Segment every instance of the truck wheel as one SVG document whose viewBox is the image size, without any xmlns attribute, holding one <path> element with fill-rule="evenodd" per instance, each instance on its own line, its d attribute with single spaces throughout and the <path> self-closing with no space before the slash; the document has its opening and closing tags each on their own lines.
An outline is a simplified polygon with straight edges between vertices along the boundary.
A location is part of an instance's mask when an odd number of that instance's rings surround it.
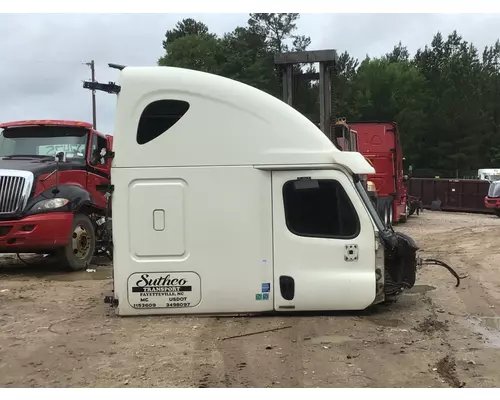
<svg viewBox="0 0 500 400">
<path fill-rule="evenodd" d="M 405 213 L 404 215 L 400 217 L 399 222 L 404 223 L 406 223 L 409 216 L 409 212 L 410 208 L 408 204 L 409 203 L 405 203 Z"/>
<path fill-rule="evenodd" d="M 391 218 L 390 211 L 391 213 L 391 208 L 390 204 L 385 204 L 384 211 L 384 219 L 383 219 L 386 226 L 389 226 L 391 223 Z"/>
<path fill-rule="evenodd" d="M 75 271 L 87 268 L 93 257 L 95 250 L 95 230 L 93 224 L 87 216 L 83 214 L 75 214 L 73 221 L 72 229 L 70 239 L 67 245 L 62 250 L 61 248 L 60 257 L 61 261 L 66 268 Z"/>
<path fill-rule="evenodd" d="M 495 214 L 498 216 L 496 217 L 500 217 L 500 209 L 496 209 L 495 212 Z"/>
<path fill-rule="evenodd" d="M 388 206 L 388 223 L 389 225 L 393 225 L 393 214 L 394 212 L 392 203 L 391 202 Z"/>
</svg>

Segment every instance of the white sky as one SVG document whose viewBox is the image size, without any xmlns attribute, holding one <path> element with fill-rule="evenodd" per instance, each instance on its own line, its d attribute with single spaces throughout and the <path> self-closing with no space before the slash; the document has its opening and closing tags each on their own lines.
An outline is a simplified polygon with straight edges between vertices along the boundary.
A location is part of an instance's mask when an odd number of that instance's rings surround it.
<svg viewBox="0 0 500 400">
<path fill-rule="evenodd" d="M 129 65 L 154 65 L 163 52 L 162 41 L 166 30 L 170 29 L 181 19 L 191 17 L 205 22 L 212 32 L 221 34 L 247 24 L 248 14 L 171 14 L 0 14 L 0 53 L 2 57 L 0 63 L 0 121 L 43 118 L 52 119 L 71 119 L 91 121 L 91 111 L 90 92 L 83 89 L 81 81 L 90 77 L 89 69 L 82 63 L 95 59 L 97 68 L 96 77 L 100 81 L 116 80 L 116 71 L 107 68 L 107 62 Z M 299 33 L 309 35 L 313 41 L 310 49 L 333 48 L 341 52 L 345 51 L 362 60 L 366 54 L 377 56 L 390 51 L 400 40 L 413 53 L 420 47 L 430 43 L 434 34 L 440 30 L 445 37 L 455 29 L 468 41 L 474 43 L 481 52 L 484 46 L 491 45 L 500 37 L 500 14 L 302 14 L 298 23 Z M 113 95 L 97 93 L 97 128 L 102 132 L 113 133 L 113 124 L 115 100 Z"/>
</svg>

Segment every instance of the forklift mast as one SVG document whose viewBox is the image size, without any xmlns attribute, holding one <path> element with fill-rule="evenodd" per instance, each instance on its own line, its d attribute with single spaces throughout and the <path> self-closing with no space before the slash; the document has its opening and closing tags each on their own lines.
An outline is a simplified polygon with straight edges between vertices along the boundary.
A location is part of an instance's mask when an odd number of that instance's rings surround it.
<svg viewBox="0 0 500 400">
<path fill-rule="evenodd" d="M 331 76 L 338 58 L 335 50 L 318 50 L 314 51 L 291 52 L 275 54 L 274 59 L 275 65 L 282 80 L 282 89 L 283 101 L 293 107 L 294 82 L 299 79 L 310 81 L 319 80 L 320 128 L 335 145 L 339 147 L 335 139 L 334 129 L 335 125 L 335 120 L 334 116 L 335 112 L 334 102 L 332 98 L 332 87 Z M 319 63 L 319 73 L 303 73 L 294 74 L 294 65 L 309 64 L 312 63 Z"/>
</svg>

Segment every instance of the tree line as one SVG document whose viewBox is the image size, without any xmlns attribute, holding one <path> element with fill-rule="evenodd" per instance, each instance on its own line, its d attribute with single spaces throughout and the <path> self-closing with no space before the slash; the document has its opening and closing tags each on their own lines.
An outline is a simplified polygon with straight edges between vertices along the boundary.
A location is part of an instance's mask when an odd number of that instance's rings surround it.
<svg viewBox="0 0 500 400">
<path fill-rule="evenodd" d="M 401 41 L 385 54 L 373 58 L 368 56 L 360 62 L 345 51 L 340 54 L 332 77 L 334 109 L 336 117 L 346 117 L 347 121 L 378 120 L 392 120 L 398 124 L 407 165 L 413 165 L 415 174 L 446 177 L 474 176 L 479 168 L 500 167 L 500 40 L 481 51 L 462 37 L 456 30 L 446 37 L 439 32 L 434 35 L 431 42 L 411 55 Z M 162 44 L 166 54 L 158 60 L 158 65 L 188 68 L 213 73 L 243 82 L 279 97 L 281 83 L 274 68 L 274 54 L 282 52 L 307 50 L 312 42 L 309 36 L 297 34 L 300 15 L 296 13 L 251 13 L 247 25 L 217 37 L 204 23 L 190 18 L 178 22 L 173 29 L 167 30 Z M 299 81 L 295 89 L 294 107 L 315 122 L 319 121 L 318 84 Z M 313 65 L 298 66 L 305 72 L 316 72 Z"/>
</svg>

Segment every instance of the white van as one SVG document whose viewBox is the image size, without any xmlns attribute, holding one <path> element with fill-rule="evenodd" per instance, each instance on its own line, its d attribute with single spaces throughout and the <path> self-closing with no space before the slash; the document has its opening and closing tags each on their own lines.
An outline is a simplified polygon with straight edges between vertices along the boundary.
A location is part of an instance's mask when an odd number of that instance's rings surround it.
<svg viewBox="0 0 500 400">
<path fill-rule="evenodd" d="M 117 98 L 111 179 L 113 216 L 114 290 L 112 301 L 118 315 L 255 313 L 278 311 L 361 310 L 413 286 L 415 279 L 417 247 L 411 239 L 384 226 L 362 186 L 359 174 L 374 174 L 374 169 L 359 152 L 340 152 L 312 122 L 279 99 L 239 82 L 202 72 L 168 67 L 127 67 L 122 70 L 119 84 L 114 87 Z"/>
</svg>

